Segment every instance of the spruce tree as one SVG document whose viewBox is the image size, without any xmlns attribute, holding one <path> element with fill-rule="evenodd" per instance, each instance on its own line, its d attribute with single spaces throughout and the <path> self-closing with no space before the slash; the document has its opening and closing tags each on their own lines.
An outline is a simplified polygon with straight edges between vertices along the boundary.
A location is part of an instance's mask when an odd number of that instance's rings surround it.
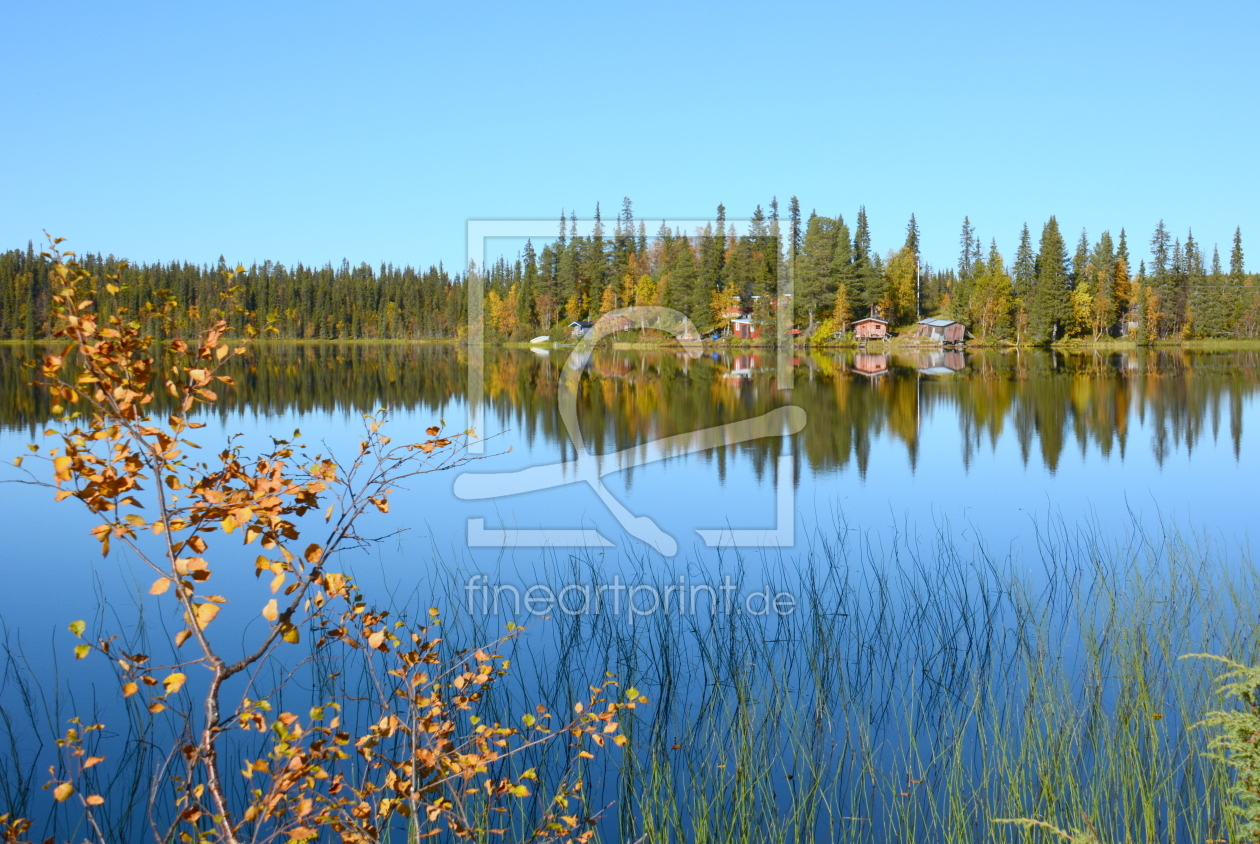
<svg viewBox="0 0 1260 844">
<path fill-rule="evenodd" d="M 697 297 L 710 301 L 723 287 L 722 281 L 725 246 L 725 223 L 723 210 L 720 205 L 716 232 L 711 224 L 706 226 L 702 241 L 699 245 L 699 255 L 698 280 L 696 293 Z"/>
<path fill-rule="evenodd" d="M 1244 255 L 1240 227 L 1236 227 L 1233 239 L 1230 260 L 1230 279 L 1240 285 L 1244 280 Z"/>
<path fill-rule="evenodd" d="M 808 317 L 808 324 L 811 328 L 830 307 L 830 302 L 835 288 L 832 264 L 835 259 L 837 234 L 836 220 L 811 214 L 806 230 L 800 255 L 797 262 L 795 299 L 797 308 Z"/>
<path fill-rule="evenodd" d="M 791 196 L 789 207 L 790 225 L 790 241 L 792 248 L 798 255 L 803 245 L 803 234 L 801 222 L 801 216 L 799 200 L 796 196 Z"/>
<path fill-rule="evenodd" d="M 878 256 L 871 252 L 871 237 L 865 207 L 861 205 L 858 214 L 853 244 L 853 257 L 852 264 L 856 282 L 855 303 L 859 315 L 865 315 L 878 303 L 883 294 L 882 272 L 878 264 Z"/>
<path fill-rule="evenodd" d="M 919 249 L 920 237 L 919 228 L 914 213 L 912 213 L 907 226 L 907 234 L 905 243 L 905 247 L 909 248 L 917 259 L 920 254 L 920 247 Z"/>
<path fill-rule="evenodd" d="M 1187 239 L 1184 258 L 1187 298 L 1187 305 L 1185 317 L 1185 332 L 1197 336 L 1219 336 L 1220 326 L 1220 291 L 1211 289 L 1203 254 L 1191 231 Z"/>
<path fill-rule="evenodd" d="M 1031 303 L 1029 307 L 1029 330 L 1034 343 L 1049 343 L 1059 338 L 1068 315 L 1070 284 L 1066 246 L 1055 217 L 1051 216 L 1043 229 L 1036 261 L 1036 281 Z"/>
<path fill-rule="evenodd" d="M 619 283 L 629 271 L 631 258 L 635 253 L 635 236 L 633 210 L 631 201 L 629 197 L 625 197 L 618 218 L 615 234 L 615 240 L 613 250 L 613 262 L 610 282 Z"/>
<path fill-rule="evenodd" d="M 1070 285 L 1073 289 L 1081 283 L 1089 281 L 1088 275 L 1090 247 L 1086 230 L 1083 228 L 1080 235 L 1073 258 Z"/>
<path fill-rule="evenodd" d="M 1036 263 L 1031 244 L 1030 232 L 1026 222 L 1023 227 L 1015 260 L 1013 277 L 1016 297 L 1029 303 L 1036 281 Z"/>
<path fill-rule="evenodd" d="M 534 309 L 537 294 L 538 280 L 537 257 L 531 240 L 527 240 L 523 253 L 520 289 L 518 294 L 516 319 L 519 333 L 526 334 L 525 328 L 537 325 L 537 317 Z"/>
<path fill-rule="evenodd" d="M 1161 218 L 1151 240 L 1151 249 L 1153 260 L 1151 269 L 1153 278 L 1157 279 L 1168 273 L 1170 256 L 1169 249 L 1171 237 L 1164 225 L 1164 221 Z"/>
<path fill-rule="evenodd" d="M 1112 270 L 1113 286 L 1116 313 L 1120 334 L 1127 335 L 1132 317 L 1132 310 L 1134 293 L 1130 273 L 1130 257 L 1127 245 L 1126 231 L 1122 227 Z"/>
<path fill-rule="evenodd" d="M 1211 327 L 1213 336 L 1228 336 L 1233 327 L 1233 298 L 1228 280 L 1223 271 L 1218 245 L 1214 244 L 1211 266 L 1206 286 L 1213 310 Z"/>
<path fill-rule="evenodd" d="M 835 217 L 834 249 L 830 265 L 830 287 L 838 292 L 841 287 L 845 289 L 846 321 L 854 306 L 854 296 L 857 289 L 857 282 L 853 264 L 853 256 L 851 232 L 842 215 Z"/>
<path fill-rule="evenodd" d="M 1149 285 L 1155 298 L 1146 297 L 1144 305 L 1145 309 L 1151 312 L 1152 319 L 1144 320 L 1144 328 L 1150 340 L 1158 339 L 1170 330 L 1171 322 L 1167 311 L 1174 302 L 1177 284 L 1174 275 L 1172 239 L 1161 218 L 1151 240 L 1152 263 L 1149 269 Z"/>
<path fill-rule="evenodd" d="M 975 239 L 975 232 L 968 218 L 965 216 L 960 237 L 960 250 L 958 266 L 959 279 L 964 280 L 970 277 L 973 270 Z"/>
</svg>

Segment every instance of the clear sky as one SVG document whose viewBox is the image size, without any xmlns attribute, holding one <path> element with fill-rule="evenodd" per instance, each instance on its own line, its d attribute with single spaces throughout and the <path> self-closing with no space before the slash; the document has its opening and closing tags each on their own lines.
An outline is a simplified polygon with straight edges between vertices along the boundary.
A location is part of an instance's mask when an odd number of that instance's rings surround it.
<svg viewBox="0 0 1260 844">
<path fill-rule="evenodd" d="M 954 264 L 964 214 L 1011 259 L 1022 222 L 1035 231 L 1054 213 L 1069 237 L 1125 227 L 1140 258 L 1160 217 L 1182 239 L 1190 226 L 1207 251 L 1217 242 L 1226 258 L 1234 227 L 1241 224 L 1253 271 L 1260 256 L 1260 174 L 1254 160 L 1258 132 L 1260 6 L 1252 2 L 960 2 L 672 4 L 668 3 L 128 4 L 5 3 L 0 11 L 0 97 L 7 113 L 0 139 L 0 249 L 23 245 L 46 229 L 76 248 L 147 260 L 329 262 L 462 263 L 468 218 L 557 218 L 564 208 L 589 217 L 598 201 L 610 218 L 629 195 L 638 218 L 709 218 L 720 201 L 732 216 L 747 217 L 757 203 L 798 195 L 804 209 L 849 218 L 865 203 L 878 250 L 901 245 L 910 212 L 918 215 L 926 258 L 937 266 Z"/>
</svg>

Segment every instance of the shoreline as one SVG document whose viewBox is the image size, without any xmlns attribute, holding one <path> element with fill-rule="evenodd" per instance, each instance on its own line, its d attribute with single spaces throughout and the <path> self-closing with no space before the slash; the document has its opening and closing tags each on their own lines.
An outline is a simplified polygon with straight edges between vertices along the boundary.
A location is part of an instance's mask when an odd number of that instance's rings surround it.
<svg viewBox="0 0 1260 844">
<path fill-rule="evenodd" d="M 930 351 L 944 348 L 971 351 L 1018 351 L 1051 350 L 1074 352 L 1129 352 L 1146 350 L 1227 351 L 1260 350 L 1260 339 L 1218 339 L 1162 340 L 1141 344 L 1131 340 L 1115 339 L 1094 341 L 1075 338 L 1042 345 L 973 341 L 949 347 L 936 343 L 894 338 L 887 340 L 870 341 L 863 346 L 853 341 L 819 344 L 795 342 L 789 347 L 795 351 L 865 351 L 872 353 L 899 351 Z M 341 339 L 241 338 L 240 342 L 250 346 L 344 346 L 348 345 L 461 346 L 466 344 L 458 338 L 347 338 Z M 663 350 L 678 348 L 681 344 L 672 338 L 667 340 L 634 340 L 602 342 L 596 347 L 623 350 Z M 760 350 L 776 348 L 775 343 L 735 339 L 701 341 L 704 351 L 731 350 Z M 491 348 L 556 350 L 576 347 L 576 341 L 566 342 L 531 343 L 527 341 L 488 341 L 483 345 Z M 49 338 L 34 339 L 0 339 L 0 347 L 29 346 L 51 347 L 62 345 L 62 341 Z"/>
</svg>

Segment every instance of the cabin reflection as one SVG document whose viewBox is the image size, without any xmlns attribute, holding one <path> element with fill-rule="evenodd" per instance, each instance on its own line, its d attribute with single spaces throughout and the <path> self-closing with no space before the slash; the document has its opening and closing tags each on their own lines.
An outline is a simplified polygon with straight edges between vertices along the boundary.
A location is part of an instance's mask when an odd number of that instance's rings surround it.
<svg viewBox="0 0 1260 844">
<path fill-rule="evenodd" d="M 915 366 L 920 374 L 929 375 L 951 375 L 961 371 L 967 367 L 965 352 L 959 350 L 949 349 L 918 354 L 914 355 Z"/>
<path fill-rule="evenodd" d="M 199 417 L 216 416 L 235 427 L 239 413 L 265 418 L 312 413 L 326 419 L 369 412 L 384 406 L 436 418 L 453 403 L 470 400 L 470 373 L 482 386 L 478 397 L 494 430 L 515 430 L 528 443 L 550 442 L 567 449 L 569 441 L 557 404 L 560 384 L 578 369 L 577 408 L 591 449 L 600 453 L 761 415 L 788 402 L 805 410 L 814 422 L 793 439 L 808 465 L 818 470 L 854 464 L 862 473 L 880 437 L 902 442 L 912 456 L 918 446 L 921 424 L 957 425 L 962 436 L 964 468 L 974 454 L 1010 436 L 1025 464 L 1037 459 L 1053 472 L 1073 441 L 1084 452 L 1124 456 L 1138 430 L 1158 463 L 1221 438 L 1238 460 L 1242 452 L 1244 419 L 1260 392 L 1260 351 L 1201 352 L 1157 349 L 1109 353 L 1030 350 L 967 350 L 932 347 L 886 353 L 809 351 L 789 358 L 794 369 L 791 396 L 778 387 L 777 351 L 712 349 L 701 361 L 692 360 L 689 349 L 616 347 L 611 341 L 583 356 L 566 351 L 543 355 L 522 349 L 487 349 L 483 362 L 470 356 L 466 347 L 436 344 L 258 344 L 228 367 L 236 384 Z M 34 439 L 53 416 L 48 392 L 32 386 L 26 360 L 38 360 L 39 346 L 0 346 L 0 429 L 23 430 Z M 778 445 L 766 439 L 736 448 L 772 468 Z M 170 404 L 161 393 L 152 402 L 159 412 Z"/>
<path fill-rule="evenodd" d="M 873 378 L 886 374 L 889 370 L 891 362 L 891 355 L 886 353 L 878 354 L 859 352 L 854 355 L 852 371 L 858 374 Z"/>
</svg>

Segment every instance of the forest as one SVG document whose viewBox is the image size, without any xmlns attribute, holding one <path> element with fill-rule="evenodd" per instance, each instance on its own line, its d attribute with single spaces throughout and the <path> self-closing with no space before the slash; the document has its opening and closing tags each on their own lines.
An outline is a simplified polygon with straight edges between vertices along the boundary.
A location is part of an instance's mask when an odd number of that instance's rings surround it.
<svg viewBox="0 0 1260 844">
<path fill-rule="evenodd" d="M 1094 240 L 1083 230 L 1073 247 L 1053 216 L 1043 224 L 1039 238 L 1024 224 L 1012 262 L 1003 257 L 993 237 L 986 246 L 968 217 L 963 219 L 957 266 L 935 267 L 921 257 L 919 225 L 912 214 L 900 245 L 880 253 L 874 246 L 865 208 L 859 207 L 852 226 L 842 216 L 803 215 L 795 196 L 783 217 L 776 199 L 736 226 L 719 204 L 714 220 L 701 230 L 686 232 L 662 224 L 651 236 L 626 198 L 610 230 L 596 205 L 593 224 L 580 225 L 576 213 L 561 214 L 555 240 L 537 246 L 529 241 L 518 256 L 452 273 L 440 264 L 423 269 L 386 263 L 314 267 L 265 261 L 233 274 L 222 256 L 215 266 L 187 263 L 130 263 L 111 255 L 83 254 L 78 259 L 99 281 L 116 272 L 122 280 L 121 304 L 131 306 L 169 296 L 184 310 L 180 320 L 192 324 L 206 311 L 223 308 L 233 321 L 267 327 L 282 339 L 449 339 L 461 336 L 467 315 L 466 282 L 478 273 L 484 289 L 487 339 L 519 342 L 550 331 L 562 336 L 566 324 L 630 305 L 661 305 L 684 312 L 704 334 L 726 331 L 730 314 L 744 313 L 753 323 L 768 326 L 775 322 L 774 304 L 784 284 L 791 283 L 793 319 L 805 339 L 819 345 L 842 338 L 850 320 L 876 314 L 896 325 L 933 315 L 960 319 L 978 340 L 1041 345 L 1068 338 L 1098 339 L 1124 337 L 1140 343 L 1201 338 L 1255 339 L 1260 331 L 1260 291 L 1245 271 L 1241 231 L 1235 228 L 1226 267 L 1215 244 L 1210 258 L 1191 230 L 1183 241 L 1158 222 L 1144 258 L 1132 255 L 1126 231 L 1103 231 Z M 32 243 L 0 254 L 0 339 L 30 340 L 46 338 L 49 327 L 49 260 Z"/>
</svg>

